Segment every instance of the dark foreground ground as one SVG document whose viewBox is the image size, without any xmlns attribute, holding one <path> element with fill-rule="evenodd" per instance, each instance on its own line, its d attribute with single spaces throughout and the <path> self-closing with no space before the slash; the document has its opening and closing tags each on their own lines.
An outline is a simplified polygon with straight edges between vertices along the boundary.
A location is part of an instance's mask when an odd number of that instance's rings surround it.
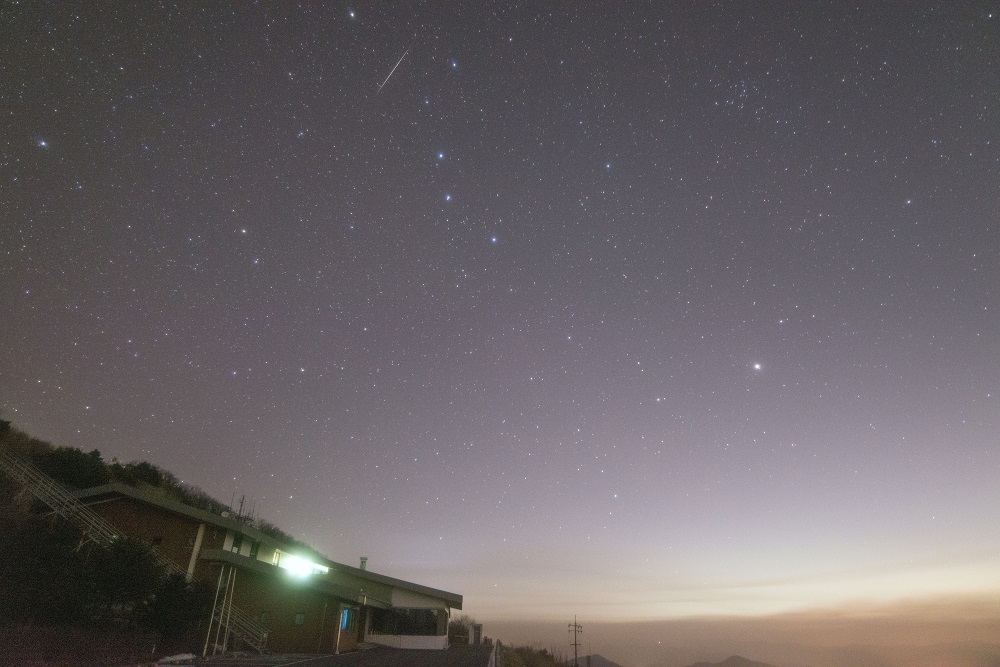
<svg viewBox="0 0 1000 667">
<path fill-rule="evenodd" d="M 379 647 L 368 650 L 336 655 L 267 655 L 263 656 L 245 655 L 212 658 L 196 663 L 208 667 L 405 667 L 488 667 L 492 651 L 492 646 L 478 645 L 474 646 L 453 646 L 445 650 L 408 650 Z"/>
<path fill-rule="evenodd" d="M 0 629 L 0 667 L 116 667 L 155 666 L 154 655 L 163 655 L 165 647 L 157 647 L 156 636 L 133 632 L 106 632 L 68 627 L 46 628 L 18 626 Z M 199 658 L 158 663 L 181 667 L 190 666 L 209 667 L 489 667 L 493 647 L 484 645 L 466 646 L 457 645 L 445 650 L 407 650 L 379 647 L 338 655 L 294 654 L 265 654 L 243 653 L 204 659 Z"/>
</svg>

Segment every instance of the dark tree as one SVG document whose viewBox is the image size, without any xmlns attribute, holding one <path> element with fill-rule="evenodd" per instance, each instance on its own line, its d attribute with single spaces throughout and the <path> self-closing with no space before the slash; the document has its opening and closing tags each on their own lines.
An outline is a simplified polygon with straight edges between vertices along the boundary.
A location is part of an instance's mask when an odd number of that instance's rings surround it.
<svg viewBox="0 0 1000 667">
<path fill-rule="evenodd" d="M 150 602 L 146 607 L 140 624 L 159 633 L 164 643 L 169 643 L 183 636 L 210 615 L 214 592 L 210 585 L 200 582 L 187 583 L 182 575 L 172 574 L 164 579 Z"/>
<path fill-rule="evenodd" d="M 109 549 L 94 548 L 88 560 L 88 573 L 94 582 L 94 594 L 91 611 L 93 618 L 130 626 L 135 625 L 146 616 L 146 608 L 157 592 L 166 576 L 165 571 L 157 564 L 154 553 L 148 545 L 138 540 L 124 539 L 115 542 Z"/>
<path fill-rule="evenodd" d="M 58 481 L 68 486 L 79 489 L 106 484 L 111 480 L 110 474 L 97 449 L 86 454 L 78 449 L 67 447 L 60 447 L 53 450 L 36 452 L 32 457 L 35 464 L 40 470 Z"/>
</svg>

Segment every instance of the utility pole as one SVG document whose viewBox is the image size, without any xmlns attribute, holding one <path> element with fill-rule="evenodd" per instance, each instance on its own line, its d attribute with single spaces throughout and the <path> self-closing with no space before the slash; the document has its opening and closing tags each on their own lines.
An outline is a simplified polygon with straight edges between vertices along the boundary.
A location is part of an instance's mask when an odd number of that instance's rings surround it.
<svg viewBox="0 0 1000 667">
<path fill-rule="evenodd" d="M 573 640 L 570 644 L 574 650 L 574 667 L 579 667 L 578 658 L 578 650 L 580 643 L 578 639 L 578 635 L 581 634 L 583 629 L 581 625 L 577 623 L 577 619 L 574 615 L 574 622 L 568 625 L 569 630 L 573 635 Z"/>
</svg>

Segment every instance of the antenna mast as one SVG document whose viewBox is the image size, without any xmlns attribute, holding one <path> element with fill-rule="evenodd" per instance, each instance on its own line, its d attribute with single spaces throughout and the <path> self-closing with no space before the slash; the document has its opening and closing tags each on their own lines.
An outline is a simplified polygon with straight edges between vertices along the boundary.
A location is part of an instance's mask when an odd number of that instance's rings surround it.
<svg viewBox="0 0 1000 667">
<path fill-rule="evenodd" d="M 578 649 L 581 644 L 578 639 L 578 635 L 581 634 L 583 629 L 581 625 L 577 623 L 577 619 L 574 615 L 574 622 L 568 625 L 569 631 L 572 632 L 573 640 L 570 644 L 573 648 L 574 652 L 574 667 L 579 667 L 578 658 Z"/>
</svg>

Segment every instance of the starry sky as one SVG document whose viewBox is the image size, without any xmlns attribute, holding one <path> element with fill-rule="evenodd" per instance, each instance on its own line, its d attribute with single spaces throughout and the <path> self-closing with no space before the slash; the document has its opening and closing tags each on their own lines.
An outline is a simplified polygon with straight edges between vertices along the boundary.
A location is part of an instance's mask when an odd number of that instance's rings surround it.
<svg viewBox="0 0 1000 667">
<path fill-rule="evenodd" d="M 487 623 L 493 619 L 607 620 L 767 614 L 842 604 L 1000 591 L 1000 8 L 987 3 L 559 3 L 6 3 L 0 9 L 0 416 L 36 437 L 127 461 L 149 460 L 224 501 L 245 496 L 258 513 L 342 563 L 367 555 L 370 569 L 465 595 L 466 610 Z"/>
</svg>

